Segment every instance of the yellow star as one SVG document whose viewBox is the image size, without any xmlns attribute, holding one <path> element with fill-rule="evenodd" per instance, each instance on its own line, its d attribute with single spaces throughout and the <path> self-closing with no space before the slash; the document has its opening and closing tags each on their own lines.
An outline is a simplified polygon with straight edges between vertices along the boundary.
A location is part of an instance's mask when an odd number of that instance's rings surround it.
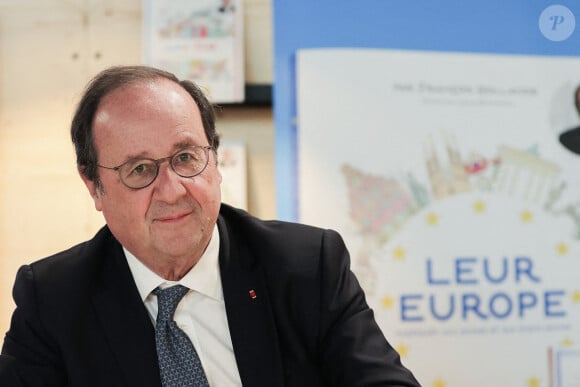
<svg viewBox="0 0 580 387">
<path fill-rule="evenodd" d="M 473 210 L 477 213 L 481 213 L 485 212 L 486 208 L 486 207 L 485 203 L 481 200 L 477 200 L 473 205 Z"/>
<path fill-rule="evenodd" d="M 577 290 L 572 293 L 572 299 L 574 303 L 580 303 L 580 291 L 578 290 Z"/>
<path fill-rule="evenodd" d="M 567 254 L 568 250 L 568 247 L 566 243 L 562 242 L 561 242 L 557 244 L 556 248 L 557 252 L 559 255 L 563 255 Z"/>
<path fill-rule="evenodd" d="M 405 258 L 406 256 L 406 252 L 404 248 L 399 246 L 393 250 L 393 257 L 398 260 L 401 260 Z"/>
<path fill-rule="evenodd" d="M 446 387 L 446 382 L 441 379 L 438 379 L 433 382 L 433 387 Z"/>
<path fill-rule="evenodd" d="M 574 346 L 574 342 L 573 340 L 569 338 L 565 338 L 565 339 L 561 341 L 560 345 L 563 347 L 572 347 Z"/>
<path fill-rule="evenodd" d="M 398 352 L 401 357 L 405 357 L 407 356 L 409 352 L 409 348 L 405 345 L 403 344 L 401 344 L 396 347 L 396 351 Z"/>
<path fill-rule="evenodd" d="M 394 305 L 394 299 L 389 296 L 385 296 L 381 299 L 381 303 L 383 307 L 384 308 L 392 308 Z"/>
<path fill-rule="evenodd" d="M 427 224 L 431 225 L 435 225 L 437 224 L 439 219 L 437 214 L 430 212 L 432 213 L 427 214 L 426 219 Z"/>
<path fill-rule="evenodd" d="M 525 210 L 521 212 L 520 217 L 522 222 L 526 223 L 530 223 L 532 220 L 533 216 L 532 212 L 528 210 Z"/>
<path fill-rule="evenodd" d="M 540 382 L 539 378 L 535 377 L 533 377 L 528 380 L 528 387 L 538 387 L 540 386 Z"/>
</svg>

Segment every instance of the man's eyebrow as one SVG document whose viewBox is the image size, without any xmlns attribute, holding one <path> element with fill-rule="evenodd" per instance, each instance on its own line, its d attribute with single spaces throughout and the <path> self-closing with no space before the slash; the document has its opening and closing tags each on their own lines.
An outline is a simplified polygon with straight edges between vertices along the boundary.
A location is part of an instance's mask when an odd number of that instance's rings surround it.
<svg viewBox="0 0 580 387">
<path fill-rule="evenodd" d="M 147 151 L 143 151 L 138 153 L 129 155 L 125 158 L 125 163 L 129 161 L 141 159 L 153 159 L 152 155 L 148 152 Z M 174 144 L 172 148 L 174 152 L 175 151 L 179 151 L 178 150 L 197 145 L 191 140 L 185 140 Z"/>
<path fill-rule="evenodd" d="M 198 145 L 191 140 L 184 140 L 186 141 L 181 141 L 177 143 L 174 144 L 173 149 L 176 150 L 182 149 L 188 147 Z"/>
<path fill-rule="evenodd" d="M 142 152 L 135 154 L 131 154 L 126 157 L 124 162 L 122 163 L 127 163 L 127 162 L 136 160 L 141 159 L 148 159 L 152 157 L 146 151 L 142 151 Z"/>
</svg>

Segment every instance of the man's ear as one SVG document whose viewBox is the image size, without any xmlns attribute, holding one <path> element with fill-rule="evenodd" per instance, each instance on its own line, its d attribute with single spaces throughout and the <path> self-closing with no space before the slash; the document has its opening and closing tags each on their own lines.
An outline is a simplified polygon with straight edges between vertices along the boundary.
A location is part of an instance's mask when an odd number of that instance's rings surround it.
<svg viewBox="0 0 580 387">
<path fill-rule="evenodd" d="M 94 180 L 88 179 L 83 172 L 85 167 L 79 166 L 78 169 L 79 174 L 94 201 L 96 210 L 98 211 L 102 211 L 102 197 L 103 193 L 101 188 L 96 184 Z"/>
</svg>

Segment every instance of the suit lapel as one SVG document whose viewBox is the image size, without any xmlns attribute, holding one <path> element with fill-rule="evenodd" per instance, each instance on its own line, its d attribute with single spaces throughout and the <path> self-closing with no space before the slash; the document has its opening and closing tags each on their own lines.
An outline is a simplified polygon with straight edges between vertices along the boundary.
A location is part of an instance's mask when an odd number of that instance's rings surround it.
<svg viewBox="0 0 580 387">
<path fill-rule="evenodd" d="M 263 273 L 259 265 L 254 265 L 251 255 L 244 243 L 236 239 L 234 234 L 230 234 L 224 219 L 220 216 L 218 223 L 220 234 L 220 267 L 224 297 L 229 327 L 239 372 L 243 385 L 283 386 L 284 382 L 281 355 L 267 288 L 265 284 Z"/>
<path fill-rule="evenodd" d="M 110 347 L 124 374 L 128 386 L 161 386 L 155 347 L 154 328 L 146 309 L 140 297 L 120 245 L 112 237 L 100 257 L 103 261 L 103 270 L 99 285 L 93 296 L 93 301 L 96 312 L 104 331 Z"/>
</svg>

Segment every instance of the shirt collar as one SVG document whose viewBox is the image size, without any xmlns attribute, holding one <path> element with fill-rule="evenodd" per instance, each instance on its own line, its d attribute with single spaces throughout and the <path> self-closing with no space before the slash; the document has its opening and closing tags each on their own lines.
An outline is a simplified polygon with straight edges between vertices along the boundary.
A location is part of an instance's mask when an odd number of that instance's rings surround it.
<svg viewBox="0 0 580 387">
<path fill-rule="evenodd" d="M 211 239 L 205 251 L 199 260 L 181 280 L 177 281 L 168 281 L 153 272 L 136 257 L 123 246 L 123 248 L 127 261 L 143 302 L 155 288 L 159 287 L 163 288 L 177 284 L 180 284 L 200 293 L 217 300 L 223 300 L 223 295 L 219 270 L 219 234 L 217 226 L 215 224 Z"/>
</svg>

